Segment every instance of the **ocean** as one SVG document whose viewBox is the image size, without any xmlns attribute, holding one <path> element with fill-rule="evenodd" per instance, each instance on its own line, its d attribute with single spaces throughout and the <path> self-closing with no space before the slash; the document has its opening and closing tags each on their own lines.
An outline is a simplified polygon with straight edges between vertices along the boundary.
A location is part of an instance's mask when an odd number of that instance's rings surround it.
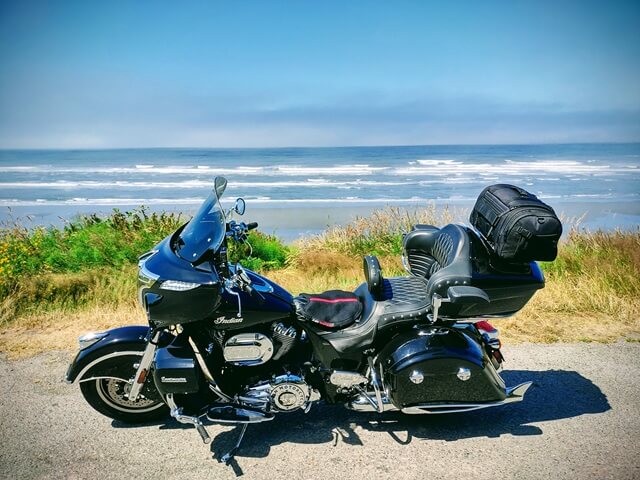
<svg viewBox="0 0 640 480">
<path fill-rule="evenodd" d="M 640 144 L 619 144 L 431 146 L 247 149 L 151 149 L 0 151 L 0 223 L 20 217 L 35 225 L 59 224 L 80 213 L 108 213 L 113 207 L 125 210 L 145 205 L 152 209 L 193 212 L 210 190 L 215 176 L 222 175 L 230 181 L 225 196 L 228 202 L 241 195 L 248 202 L 247 219 L 259 217 L 270 231 L 289 238 L 322 230 L 327 225 L 346 221 L 354 216 L 385 205 L 418 206 L 430 203 L 469 208 L 483 187 L 493 183 L 512 183 L 531 191 L 566 215 L 586 215 L 582 222 L 591 228 L 636 228 L 640 223 Z"/>
</svg>

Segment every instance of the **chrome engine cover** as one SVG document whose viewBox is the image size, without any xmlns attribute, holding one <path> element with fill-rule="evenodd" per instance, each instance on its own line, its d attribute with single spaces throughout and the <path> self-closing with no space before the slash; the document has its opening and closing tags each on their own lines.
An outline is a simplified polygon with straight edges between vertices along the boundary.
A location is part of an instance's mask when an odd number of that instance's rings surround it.
<svg viewBox="0 0 640 480">
<path fill-rule="evenodd" d="M 278 410 L 287 412 L 301 408 L 308 402 L 310 395 L 310 387 L 299 377 L 292 375 L 285 375 L 277 377 L 271 388 L 271 396 L 273 403 Z"/>
<path fill-rule="evenodd" d="M 243 333 L 230 337 L 225 343 L 223 349 L 223 355 L 226 361 L 234 365 L 243 366 L 250 366 L 263 364 L 271 359 L 274 353 L 274 346 L 270 338 L 263 334 L 259 333 Z"/>
<path fill-rule="evenodd" d="M 309 407 L 311 402 L 319 400 L 321 396 L 317 390 L 311 388 L 301 377 L 291 374 L 277 376 L 272 382 L 266 382 L 250 388 L 244 395 L 240 397 L 241 401 L 259 408 L 266 408 L 270 407 L 281 412 L 290 412 L 301 408 L 305 408 Z"/>
</svg>

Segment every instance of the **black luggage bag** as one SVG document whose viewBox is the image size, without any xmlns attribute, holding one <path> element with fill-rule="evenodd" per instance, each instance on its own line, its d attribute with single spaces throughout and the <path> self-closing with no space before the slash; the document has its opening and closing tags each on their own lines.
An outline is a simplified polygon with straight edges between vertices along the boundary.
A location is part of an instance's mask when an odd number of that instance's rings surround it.
<svg viewBox="0 0 640 480">
<path fill-rule="evenodd" d="M 479 196 L 470 216 L 470 222 L 485 238 L 499 258 L 508 262 L 527 262 L 535 260 L 552 261 L 557 257 L 557 244 L 562 232 L 562 225 L 552 208 L 540 200 L 534 195 L 518 187 L 506 184 L 497 184 L 485 188 Z"/>
</svg>

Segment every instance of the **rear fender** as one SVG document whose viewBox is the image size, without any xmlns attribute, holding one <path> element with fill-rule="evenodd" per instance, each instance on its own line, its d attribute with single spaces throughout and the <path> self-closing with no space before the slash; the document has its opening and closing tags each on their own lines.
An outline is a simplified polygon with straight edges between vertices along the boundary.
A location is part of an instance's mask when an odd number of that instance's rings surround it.
<svg viewBox="0 0 640 480">
<path fill-rule="evenodd" d="M 107 335 L 91 346 L 80 351 L 68 367 L 65 378 L 68 383 L 81 382 L 98 378 L 118 378 L 128 382 L 129 378 L 122 378 L 121 357 L 126 356 L 132 357 L 132 366 L 136 357 L 141 357 L 146 346 L 150 328 L 146 326 L 127 326 L 106 331 Z"/>
</svg>

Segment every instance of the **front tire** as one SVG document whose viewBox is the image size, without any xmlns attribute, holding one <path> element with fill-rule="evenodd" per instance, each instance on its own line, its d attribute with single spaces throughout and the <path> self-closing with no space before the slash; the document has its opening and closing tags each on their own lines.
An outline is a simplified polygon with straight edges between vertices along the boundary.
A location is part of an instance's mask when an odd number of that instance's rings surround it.
<svg viewBox="0 0 640 480">
<path fill-rule="evenodd" d="M 85 400 L 96 410 L 107 417 L 127 423 L 144 423 L 164 418 L 169 414 L 169 409 L 165 403 L 156 399 L 147 398 L 142 395 L 134 402 L 127 398 L 126 393 L 128 384 L 121 380 L 113 378 L 101 378 L 80 383 L 80 388 Z"/>
</svg>

